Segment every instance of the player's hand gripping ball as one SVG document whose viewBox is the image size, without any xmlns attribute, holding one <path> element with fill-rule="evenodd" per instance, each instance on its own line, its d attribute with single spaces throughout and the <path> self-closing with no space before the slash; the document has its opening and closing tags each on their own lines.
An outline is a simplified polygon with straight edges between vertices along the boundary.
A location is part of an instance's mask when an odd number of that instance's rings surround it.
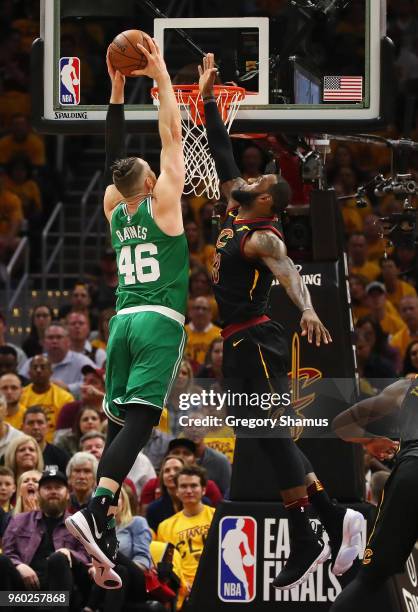
<svg viewBox="0 0 418 612">
<path fill-rule="evenodd" d="M 149 46 L 143 32 L 139 30 L 129 30 L 121 33 L 115 37 L 109 48 L 109 58 L 113 68 L 126 76 L 132 76 L 132 71 L 137 70 L 141 70 L 145 68 L 148 62 L 147 58 L 142 51 L 138 48 L 137 44 L 140 44 L 149 50 Z"/>
</svg>

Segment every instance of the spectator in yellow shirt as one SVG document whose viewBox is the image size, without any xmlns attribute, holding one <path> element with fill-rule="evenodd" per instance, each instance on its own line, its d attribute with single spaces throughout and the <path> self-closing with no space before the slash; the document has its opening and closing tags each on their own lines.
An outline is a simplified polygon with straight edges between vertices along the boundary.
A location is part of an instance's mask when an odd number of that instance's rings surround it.
<svg viewBox="0 0 418 612">
<path fill-rule="evenodd" d="M 172 543 L 180 553 L 182 574 L 189 588 L 192 587 L 206 539 L 215 510 L 201 502 L 205 493 L 206 477 L 204 470 L 197 466 L 189 466 L 183 468 L 175 477 L 177 489 L 177 496 L 183 504 L 183 509 L 178 513 L 162 522 L 158 527 L 157 540 Z"/>
<path fill-rule="evenodd" d="M 0 377 L 0 391 L 5 396 L 7 403 L 7 414 L 5 420 L 11 426 L 20 431 L 23 420 L 23 416 L 25 411 L 25 407 L 21 402 L 22 390 L 23 392 L 21 380 L 17 374 L 7 373 Z"/>
<path fill-rule="evenodd" d="M 185 233 L 189 248 L 190 257 L 191 261 L 195 260 L 201 265 L 203 265 L 209 272 L 211 269 L 213 257 L 215 249 L 213 245 L 204 243 L 203 236 L 197 223 L 193 220 L 189 220 L 184 224 Z"/>
<path fill-rule="evenodd" d="M 0 138 L 0 164 L 4 165 L 10 162 L 12 158 L 19 154 L 25 155 L 30 161 L 33 166 L 38 167 L 44 166 L 46 162 L 45 155 L 45 148 L 44 143 L 40 136 L 34 133 L 31 129 L 28 117 L 22 114 L 16 114 L 12 119 L 10 131 L 11 133 Z"/>
<path fill-rule="evenodd" d="M 367 303 L 370 309 L 370 315 L 375 321 L 379 323 L 384 333 L 389 335 L 394 334 L 401 330 L 405 327 L 405 324 L 396 312 L 388 310 L 387 305 L 387 294 L 385 286 L 381 282 L 374 281 L 368 285 L 366 289 L 367 297 Z"/>
<path fill-rule="evenodd" d="M 418 340 L 418 298 L 413 296 L 406 296 L 400 300 L 399 310 L 401 317 L 406 325 L 399 331 L 397 333 L 393 334 L 389 341 L 390 345 L 398 350 L 402 359 L 404 359 L 408 345 L 413 341 Z"/>
<path fill-rule="evenodd" d="M 193 300 L 190 310 L 190 321 L 185 327 L 187 335 L 187 341 L 185 353 L 187 357 L 192 363 L 195 372 L 198 367 L 204 364 L 207 352 L 211 344 L 214 339 L 220 337 L 220 328 L 211 322 L 212 315 L 209 301 L 206 297 L 202 296 Z"/>
<path fill-rule="evenodd" d="M 408 296 L 416 297 L 417 295 L 415 288 L 406 281 L 400 280 L 399 275 L 400 271 L 393 257 L 389 257 L 385 258 L 382 258 L 380 262 L 383 280 L 386 288 L 388 300 L 394 305 L 396 309 L 399 309 L 399 304 L 403 297 Z"/>
<path fill-rule="evenodd" d="M 349 269 L 350 273 L 364 276 L 371 282 L 377 279 L 380 274 L 380 268 L 376 263 L 368 260 L 367 242 L 364 233 L 356 232 L 350 236 L 348 243 Z"/>
<path fill-rule="evenodd" d="M 346 196 L 354 195 L 357 191 L 360 181 L 357 171 L 352 166 L 346 165 L 340 167 L 335 176 L 335 182 L 341 186 L 342 191 L 341 195 Z M 344 207 L 356 211 L 360 217 L 362 226 L 366 216 L 372 212 L 372 209 L 369 201 L 366 197 L 362 199 L 366 202 L 366 206 L 362 208 L 357 207 L 355 198 L 354 197 L 350 199 L 344 200 Z"/>
<path fill-rule="evenodd" d="M 36 355 L 31 359 L 29 370 L 29 376 L 32 383 L 25 387 L 22 394 L 21 402 L 25 409 L 35 405 L 41 405 L 44 409 L 47 418 L 48 426 L 48 430 L 45 438 L 48 443 L 52 442 L 55 433 L 58 414 L 62 408 L 66 403 L 75 401 L 73 395 L 56 384 L 51 382 L 52 370 L 50 359 L 45 355 Z"/>
<path fill-rule="evenodd" d="M 42 204 L 41 193 L 37 183 L 31 177 L 31 166 L 27 158 L 23 157 L 17 157 L 12 160 L 8 166 L 7 173 L 5 177 L 5 187 L 19 197 L 22 203 L 24 218 L 30 220 L 39 215 L 42 209 Z"/>
<path fill-rule="evenodd" d="M 10 81 L 5 83 L 2 78 L 0 81 L 0 129 L 2 134 L 10 127 L 13 116 L 17 113 L 22 113 L 26 115 L 30 114 L 31 105 L 30 94 L 26 91 L 24 92 L 19 90 L 17 84 Z"/>
<path fill-rule="evenodd" d="M 0 175 L 0 266 L 8 263 L 11 255 L 18 246 L 20 240 L 18 235 L 23 219 L 22 203 L 19 197 L 4 187 L 4 177 Z"/>
<path fill-rule="evenodd" d="M 24 53 L 29 55 L 31 50 L 31 46 L 35 38 L 39 36 L 40 27 L 39 18 L 39 5 L 37 8 L 36 3 L 24 3 L 23 12 L 18 18 L 13 20 L 12 24 L 12 28 L 19 31 L 21 35 L 20 50 Z"/>
<path fill-rule="evenodd" d="M 366 303 L 367 299 L 366 288 L 369 281 L 364 276 L 357 274 L 350 274 L 349 279 L 350 294 L 353 318 L 355 323 L 361 318 L 368 315 L 370 312 L 369 308 Z"/>
<path fill-rule="evenodd" d="M 202 296 L 207 298 L 211 306 L 212 316 L 212 320 L 216 321 L 218 317 L 218 308 L 213 293 L 211 278 L 206 268 L 200 266 L 191 273 L 189 281 L 189 298 L 188 311 L 190 314 L 190 309 L 194 299 Z"/>
</svg>

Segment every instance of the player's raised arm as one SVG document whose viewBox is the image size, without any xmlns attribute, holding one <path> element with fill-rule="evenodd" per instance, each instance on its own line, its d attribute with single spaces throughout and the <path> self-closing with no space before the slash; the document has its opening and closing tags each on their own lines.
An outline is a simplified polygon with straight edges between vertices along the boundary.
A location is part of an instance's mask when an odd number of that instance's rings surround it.
<svg viewBox="0 0 418 612">
<path fill-rule="evenodd" d="M 107 186 L 104 199 L 104 212 L 110 223 L 111 214 L 114 208 L 123 198 L 123 197 L 113 184 L 112 172 L 111 168 L 115 161 L 126 157 L 125 140 L 124 94 L 125 78 L 121 73 L 113 68 L 108 54 L 106 59 L 109 76 L 111 81 L 111 95 L 106 118 L 105 139 L 106 158 L 105 163 L 105 172 L 104 179 Z"/>
<path fill-rule="evenodd" d="M 244 181 L 239 170 L 234 158 L 230 137 L 218 110 L 213 88 L 217 72 L 214 63 L 214 54 L 208 53 L 203 59 L 203 67 L 199 66 L 199 87 L 204 103 L 204 107 L 206 126 L 208 144 L 211 155 L 215 162 L 216 169 L 221 185 L 222 192 L 229 202 L 232 190 L 238 188 Z M 233 203 L 228 202 L 228 209 L 237 204 Z"/>
<path fill-rule="evenodd" d="M 142 70 L 135 70 L 132 74 L 136 76 L 145 75 L 155 80 L 159 90 L 160 109 L 158 118 L 159 124 L 159 130 L 162 146 L 160 162 L 160 174 L 154 189 L 155 205 L 155 215 L 160 229 L 171 235 L 177 235 L 183 233 L 183 226 L 181 206 L 181 197 L 183 192 L 185 179 L 185 171 L 182 142 L 181 119 L 180 112 L 163 56 L 156 41 L 144 33 L 149 49 L 138 44 L 138 46 L 147 58 L 147 66 Z"/>
<path fill-rule="evenodd" d="M 314 336 L 317 347 L 323 342 L 327 344 L 332 341 L 330 334 L 318 317 L 312 305 L 309 291 L 303 281 L 292 260 L 288 257 L 286 248 L 282 240 L 270 230 L 260 230 L 253 233 L 246 242 L 244 248 L 244 253 L 247 257 L 261 259 L 269 268 L 286 291 L 290 298 L 302 313 L 301 323 L 302 335 L 307 336 L 309 343 L 312 343 Z"/>
</svg>

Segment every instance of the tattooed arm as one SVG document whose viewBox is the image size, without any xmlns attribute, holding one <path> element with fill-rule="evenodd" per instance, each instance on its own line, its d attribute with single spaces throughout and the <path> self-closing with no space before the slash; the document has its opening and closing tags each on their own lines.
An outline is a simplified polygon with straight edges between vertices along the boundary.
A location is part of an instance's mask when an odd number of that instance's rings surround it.
<svg viewBox="0 0 418 612">
<path fill-rule="evenodd" d="M 330 334 L 318 317 L 313 308 L 309 292 L 293 262 L 287 255 L 286 247 L 281 239 L 270 230 L 260 230 L 254 232 L 244 245 L 244 254 L 250 259 L 261 259 L 268 267 L 286 291 L 290 298 L 302 313 L 301 321 L 302 335 L 307 337 L 310 344 L 315 336 L 316 345 L 320 346 L 322 340 L 326 344 L 332 341 Z"/>
</svg>

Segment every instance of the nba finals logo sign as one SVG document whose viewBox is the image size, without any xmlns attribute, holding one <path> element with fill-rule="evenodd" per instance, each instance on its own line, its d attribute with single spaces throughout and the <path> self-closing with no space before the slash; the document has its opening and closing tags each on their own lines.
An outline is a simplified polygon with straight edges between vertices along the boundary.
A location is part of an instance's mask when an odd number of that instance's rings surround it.
<svg viewBox="0 0 418 612">
<path fill-rule="evenodd" d="M 254 600 L 256 592 L 257 524 L 253 517 L 226 516 L 220 521 L 219 528 L 218 595 L 223 602 L 239 602 L 246 603 Z"/>
<path fill-rule="evenodd" d="M 60 58 L 59 67 L 60 84 L 59 91 L 59 101 L 61 105 L 67 105 L 74 106 L 80 104 L 80 60 L 76 57 L 65 57 Z"/>
</svg>

